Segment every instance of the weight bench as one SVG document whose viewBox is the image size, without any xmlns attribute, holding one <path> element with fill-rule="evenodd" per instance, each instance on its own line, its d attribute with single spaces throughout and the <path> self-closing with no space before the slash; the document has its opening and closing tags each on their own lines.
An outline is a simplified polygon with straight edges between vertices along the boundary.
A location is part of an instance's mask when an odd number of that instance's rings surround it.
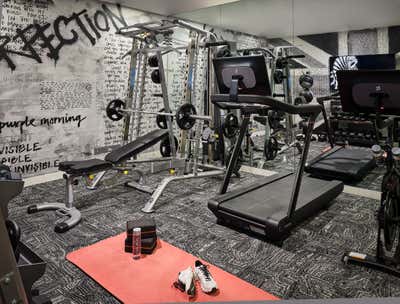
<svg viewBox="0 0 400 304">
<path fill-rule="evenodd" d="M 59 222 L 55 225 L 55 232 L 62 233 L 67 231 L 79 223 L 81 219 L 81 214 L 79 210 L 73 206 L 73 186 L 78 184 L 76 178 L 96 174 L 92 184 L 88 189 L 95 189 L 97 185 L 107 171 L 115 169 L 119 165 L 153 146 L 169 135 L 167 130 L 159 129 L 150 132 L 125 145 L 118 148 L 112 151 L 105 156 L 104 160 L 98 159 L 93 159 L 77 161 L 66 161 L 60 163 L 58 169 L 64 172 L 63 177 L 66 181 L 65 203 L 47 203 L 31 205 L 27 208 L 29 214 L 47 210 L 54 210 L 58 213 L 68 218 L 66 220 Z"/>
</svg>

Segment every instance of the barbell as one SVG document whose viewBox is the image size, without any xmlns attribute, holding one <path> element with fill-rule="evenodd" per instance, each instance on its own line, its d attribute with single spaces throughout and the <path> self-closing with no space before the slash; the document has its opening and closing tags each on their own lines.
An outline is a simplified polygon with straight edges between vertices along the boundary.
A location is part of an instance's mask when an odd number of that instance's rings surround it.
<svg viewBox="0 0 400 304">
<path fill-rule="evenodd" d="M 170 117 L 175 118 L 178 125 L 180 129 L 187 130 L 191 129 L 195 124 L 196 120 L 201 120 L 210 121 L 213 119 L 209 116 L 205 116 L 197 115 L 196 108 L 191 104 L 184 104 L 180 106 L 175 114 L 161 111 L 160 112 L 146 111 L 138 109 L 125 109 L 126 103 L 119 99 L 115 99 L 110 102 L 107 106 L 106 111 L 107 117 L 114 121 L 118 121 L 122 119 L 126 113 L 137 113 L 142 114 L 157 115 L 157 121 L 162 121 L 161 117 Z"/>
</svg>

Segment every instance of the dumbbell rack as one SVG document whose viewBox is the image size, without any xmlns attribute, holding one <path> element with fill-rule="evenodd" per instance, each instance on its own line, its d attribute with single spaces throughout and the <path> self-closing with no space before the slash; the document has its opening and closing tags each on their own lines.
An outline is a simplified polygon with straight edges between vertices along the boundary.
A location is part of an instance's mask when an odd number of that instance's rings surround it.
<svg viewBox="0 0 400 304">
<path fill-rule="evenodd" d="M 377 140 L 374 125 L 368 115 L 352 113 L 347 113 L 342 111 L 341 104 L 340 100 L 335 100 L 331 102 L 331 113 L 329 118 L 331 126 L 335 141 L 339 145 L 347 143 L 351 145 L 365 147 L 370 147 L 375 144 Z"/>
</svg>

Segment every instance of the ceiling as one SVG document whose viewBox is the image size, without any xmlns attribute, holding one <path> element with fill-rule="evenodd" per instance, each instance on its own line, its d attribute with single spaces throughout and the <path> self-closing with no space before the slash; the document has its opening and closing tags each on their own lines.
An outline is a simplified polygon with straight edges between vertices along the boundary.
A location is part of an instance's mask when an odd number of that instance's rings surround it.
<svg viewBox="0 0 400 304">
<path fill-rule="evenodd" d="M 240 0 L 240 1 L 222 5 L 194 10 L 190 12 L 180 13 L 176 16 L 183 18 L 220 27 L 271 38 L 296 36 L 303 35 L 354 30 L 395 25 L 400 25 L 400 0 Z M 182 4 L 188 2 L 203 2 L 201 1 L 178 1 Z"/>
<path fill-rule="evenodd" d="M 185 12 L 201 9 L 221 4 L 234 2 L 240 0 L 144 0 L 103 0 L 103 2 L 119 3 L 125 6 L 141 10 L 155 13 L 163 15 L 173 15 Z"/>
</svg>

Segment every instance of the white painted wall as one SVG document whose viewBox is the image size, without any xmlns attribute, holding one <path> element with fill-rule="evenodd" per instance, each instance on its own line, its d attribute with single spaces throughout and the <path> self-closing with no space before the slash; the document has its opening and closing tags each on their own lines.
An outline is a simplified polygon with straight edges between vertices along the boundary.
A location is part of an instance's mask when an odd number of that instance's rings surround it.
<svg viewBox="0 0 400 304">
<path fill-rule="evenodd" d="M 163 15 L 171 15 L 195 10 L 223 4 L 238 1 L 240 0 L 145 0 L 147 1 L 140 0 L 104 0 L 103 2 L 119 3 L 127 7 L 133 8 Z"/>
<path fill-rule="evenodd" d="M 199 22 L 252 34 L 273 38 L 332 32 L 337 32 L 395 25 L 400 24 L 400 0 L 241 0 L 241 1 L 214 7 L 197 10 L 181 14 L 177 16 Z"/>
</svg>

